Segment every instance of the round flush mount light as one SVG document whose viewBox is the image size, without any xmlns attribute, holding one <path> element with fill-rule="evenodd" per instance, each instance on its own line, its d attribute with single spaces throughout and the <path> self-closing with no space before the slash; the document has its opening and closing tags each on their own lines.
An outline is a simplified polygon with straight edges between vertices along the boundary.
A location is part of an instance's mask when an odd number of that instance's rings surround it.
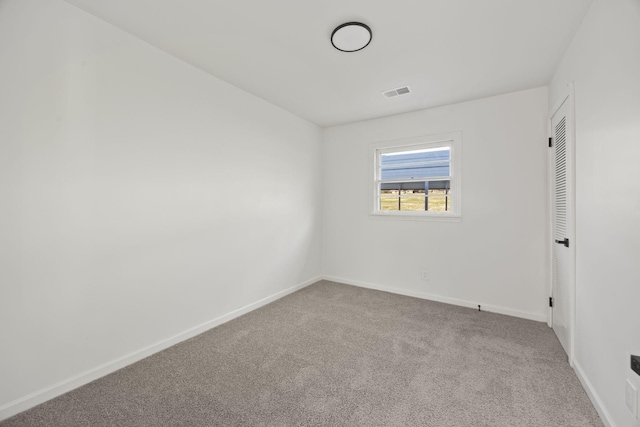
<svg viewBox="0 0 640 427">
<path fill-rule="evenodd" d="M 366 47 L 371 42 L 372 34 L 370 27 L 362 23 L 356 22 L 349 22 L 339 26 L 332 31 L 331 39 L 332 45 L 337 49 L 344 52 L 353 52 L 358 51 Z"/>
</svg>

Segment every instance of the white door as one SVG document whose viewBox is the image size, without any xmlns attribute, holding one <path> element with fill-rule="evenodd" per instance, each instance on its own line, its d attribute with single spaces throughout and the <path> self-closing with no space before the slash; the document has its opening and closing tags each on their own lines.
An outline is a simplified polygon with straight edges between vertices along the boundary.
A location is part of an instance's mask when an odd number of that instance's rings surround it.
<svg viewBox="0 0 640 427">
<path fill-rule="evenodd" d="M 552 213 L 552 327 L 572 363 L 573 337 L 574 277 L 574 249 L 575 245 L 574 232 L 574 218 L 573 153 L 572 116 L 570 112 L 570 98 L 567 98 L 553 114 L 551 121 L 552 141 L 552 168 L 553 174 Z"/>
</svg>

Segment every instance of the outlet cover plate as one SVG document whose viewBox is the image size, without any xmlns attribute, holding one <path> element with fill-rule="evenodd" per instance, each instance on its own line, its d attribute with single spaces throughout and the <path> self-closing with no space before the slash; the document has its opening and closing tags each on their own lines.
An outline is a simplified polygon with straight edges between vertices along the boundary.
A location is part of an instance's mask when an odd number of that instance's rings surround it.
<svg viewBox="0 0 640 427">
<path fill-rule="evenodd" d="M 638 402 L 637 391 L 633 384 L 632 384 L 630 380 L 627 380 L 626 383 L 625 398 L 625 402 L 627 407 L 633 415 L 634 419 L 638 419 L 638 414 L 637 410 Z"/>
</svg>

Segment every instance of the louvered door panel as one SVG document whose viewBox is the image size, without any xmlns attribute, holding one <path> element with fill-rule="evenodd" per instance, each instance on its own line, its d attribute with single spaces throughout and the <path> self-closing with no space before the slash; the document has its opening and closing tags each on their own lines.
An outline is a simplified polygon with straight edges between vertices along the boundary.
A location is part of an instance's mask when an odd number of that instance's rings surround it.
<svg viewBox="0 0 640 427">
<path fill-rule="evenodd" d="M 563 117 L 555 127 L 555 226 L 555 238 L 558 240 L 564 240 L 567 236 L 567 170 L 566 121 L 566 117 Z"/>
</svg>

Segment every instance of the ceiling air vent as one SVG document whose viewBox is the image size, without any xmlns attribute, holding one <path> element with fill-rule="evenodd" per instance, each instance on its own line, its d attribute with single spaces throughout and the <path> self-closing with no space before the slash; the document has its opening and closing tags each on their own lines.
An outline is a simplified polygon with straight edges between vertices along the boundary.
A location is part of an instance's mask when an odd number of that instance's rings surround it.
<svg viewBox="0 0 640 427">
<path fill-rule="evenodd" d="M 401 87 L 389 90 L 383 91 L 382 94 L 385 98 L 390 98 L 398 96 L 403 95 L 409 94 L 411 92 L 409 87 L 408 86 L 404 86 L 402 87 Z"/>
</svg>

